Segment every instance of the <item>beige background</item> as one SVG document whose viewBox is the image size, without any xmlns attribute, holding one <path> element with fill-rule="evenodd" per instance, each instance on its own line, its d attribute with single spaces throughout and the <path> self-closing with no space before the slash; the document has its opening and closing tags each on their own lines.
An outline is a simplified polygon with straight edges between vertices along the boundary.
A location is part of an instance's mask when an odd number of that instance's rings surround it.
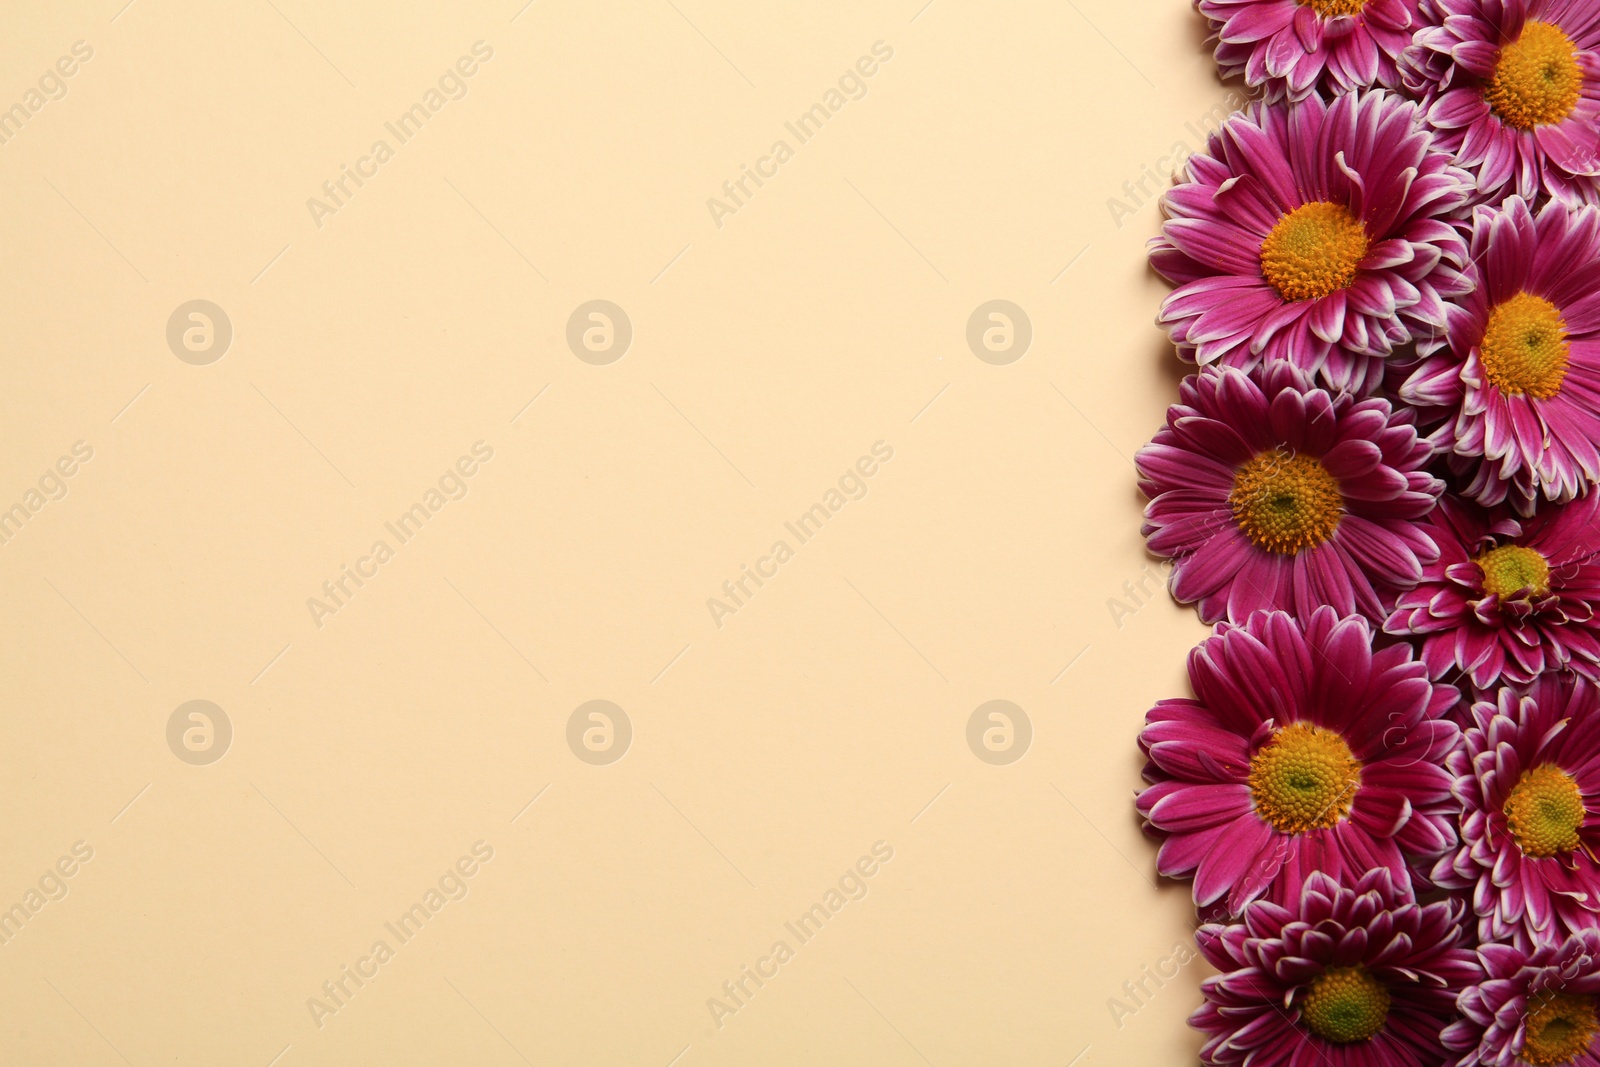
<svg viewBox="0 0 1600 1067">
<path fill-rule="evenodd" d="M 1189 937 L 1187 887 L 1159 887 L 1131 805 L 1142 712 L 1184 687 L 1183 657 L 1203 629 L 1164 598 L 1114 619 L 1126 581 L 1154 589 L 1129 459 L 1172 400 L 1178 372 L 1151 320 L 1164 288 L 1143 264 L 1157 209 L 1123 191 L 1199 144 L 1194 126 L 1224 99 L 1187 1 L 740 3 L 713 0 L 376 2 L 108 0 L 8 7 L 0 20 L 0 107 L 17 102 L 80 40 L 94 55 L 0 150 L 1 509 L 19 502 L 78 440 L 94 454 L 0 550 L 5 705 L 0 753 L 0 908 L 19 903 L 80 840 L 94 853 L 0 950 L 0 1062 L 34 1065 L 279 1064 L 1176 1064 L 1193 1061 L 1197 963 L 1120 1020 L 1107 1003 Z M 720 629 L 706 606 L 880 440 L 894 457 Z M 1035 333 L 1025 357 L 1004 367 L 979 361 L 964 340 L 972 309 L 996 297 L 1025 308 Z M 594 367 L 567 350 L 567 317 L 594 297 L 623 306 L 635 335 L 621 361 Z M 1025 708 L 1035 735 L 1020 762 L 992 767 L 968 750 L 967 718 L 992 698 Z M 592 767 L 567 747 L 567 718 L 592 698 L 620 704 L 635 732 L 624 759 Z M 193 298 L 223 307 L 235 336 L 219 362 L 194 367 L 167 348 L 167 318 Z M 193 698 L 224 708 L 234 735 L 221 761 L 194 767 L 167 747 L 168 717 Z M 480 440 L 494 458 L 405 546 L 384 530 Z M 805 946 L 784 930 L 880 840 L 894 858 Z M 495 854 L 408 945 L 385 929 L 481 839 Z M 494 54 L 408 144 L 384 131 L 479 40 Z M 894 54 L 808 144 L 784 130 L 880 40 Z M 306 601 L 382 537 L 396 556 L 318 628 Z M 795 156 L 719 228 L 705 202 L 782 138 Z M 382 137 L 396 154 L 319 228 L 306 203 Z M 795 957 L 718 1028 L 706 1003 L 784 938 Z M 307 1002 L 382 938 L 395 956 L 319 1027 Z"/>
</svg>

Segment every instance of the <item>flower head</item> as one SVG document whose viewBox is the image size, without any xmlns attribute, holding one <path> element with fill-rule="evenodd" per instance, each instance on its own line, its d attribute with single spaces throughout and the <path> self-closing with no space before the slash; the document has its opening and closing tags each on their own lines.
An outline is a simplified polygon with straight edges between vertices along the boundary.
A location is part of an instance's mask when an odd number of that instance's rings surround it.
<svg viewBox="0 0 1600 1067">
<path fill-rule="evenodd" d="M 1383 357 L 1414 337 L 1427 344 L 1445 331 L 1445 299 L 1464 292 L 1464 243 L 1446 217 L 1467 202 L 1467 176 L 1431 147 L 1429 134 L 1419 126 L 1417 106 L 1382 90 L 1341 95 L 1329 105 L 1314 96 L 1293 104 L 1257 105 L 1230 119 L 1188 165 L 1188 181 L 1169 191 L 1164 202 L 1167 220 L 1151 247 L 1151 264 L 1178 288 L 1164 301 L 1159 318 L 1186 359 L 1246 368 L 1278 358 L 1317 374 L 1334 388 L 1368 392 L 1381 380 Z"/>
<path fill-rule="evenodd" d="M 1284 362 L 1250 371 L 1208 368 L 1185 380 L 1165 426 L 1136 457 L 1143 491 L 1149 498 L 1144 529 L 1152 551 L 1173 558 L 1172 593 L 1181 602 L 1197 602 L 1204 621 L 1242 621 L 1256 610 L 1283 609 L 1304 620 L 1323 605 L 1381 622 L 1398 591 L 1414 586 L 1438 552 L 1418 522 L 1431 511 L 1443 484 L 1423 470 L 1432 448 L 1418 437 L 1407 413 L 1394 411 L 1387 400 L 1330 393 Z"/>
<path fill-rule="evenodd" d="M 1522 198 L 1513 196 L 1499 209 L 1479 208 L 1473 217 L 1468 276 L 1475 287 L 1450 310 L 1445 347 L 1420 363 L 1400 391 L 1405 403 L 1447 411 L 1449 419 L 1433 436 L 1442 449 L 1453 451 L 1472 477 L 1467 493 L 1487 505 L 1509 500 L 1522 514 L 1530 514 L 1539 499 L 1569 500 L 1600 478 L 1600 208 L 1574 210 L 1554 200 L 1535 215 Z"/>
<path fill-rule="evenodd" d="M 1456 1067 L 1495 1067 L 1514 1064 L 1600 1067 L 1600 938 L 1600 930 L 1589 930 L 1527 950 L 1510 944 L 1487 944 L 1478 949 L 1484 975 L 1481 981 L 1463 991 L 1457 1004 L 1461 1017 L 1442 1033 L 1445 1047 L 1464 1053 Z"/>
<path fill-rule="evenodd" d="M 1600 677 L 1600 557 L 1600 493 L 1594 493 L 1565 505 L 1546 505 L 1531 519 L 1519 520 L 1500 509 L 1485 510 L 1451 496 L 1443 497 L 1429 521 L 1429 530 L 1440 551 L 1438 559 L 1426 565 L 1420 585 L 1401 595 L 1384 629 L 1391 634 L 1423 637 L 1422 658 L 1436 679 L 1455 669 L 1468 673 L 1474 686 L 1485 690 L 1503 680 L 1525 685 L 1543 672 L 1568 668 L 1593 678 Z"/>
<path fill-rule="evenodd" d="M 1578 930 L 1600 926 L 1600 863 L 1595 858 L 1600 842 L 1600 695 L 1593 683 L 1569 673 L 1540 675 L 1528 689 L 1501 688 L 1497 700 L 1476 702 L 1461 747 L 1448 756 L 1447 767 L 1456 780 L 1453 789 L 1463 806 L 1460 847 L 1437 862 L 1432 879 L 1440 885 L 1470 892 L 1483 941 L 1513 940 L 1523 947 L 1560 940 Z"/>
<path fill-rule="evenodd" d="M 1402 60 L 1404 81 L 1426 101 L 1425 121 L 1438 135 L 1440 145 L 1477 177 L 1478 195 L 1492 202 L 1509 193 L 1533 199 L 1546 193 L 1568 203 L 1600 201 L 1600 12 L 1591 0 L 1430 0 L 1422 6 L 1422 22 Z"/>
<path fill-rule="evenodd" d="M 1412 41 L 1417 0 L 1198 0 L 1198 9 L 1209 19 L 1216 42 L 1216 57 L 1223 77 L 1241 76 L 1250 87 L 1261 87 L 1267 100 L 1299 100 L 1320 89 L 1329 96 L 1378 84 L 1397 89 L 1400 84 L 1397 59 Z"/>
<path fill-rule="evenodd" d="M 1387 869 L 1398 886 L 1411 887 L 1406 861 L 1442 855 L 1455 841 L 1451 815 L 1457 808 L 1442 761 L 1460 737 L 1457 726 L 1442 716 L 1458 697 L 1454 688 L 1429 684 L 1424 667 L 1403 643 L 1374 652 L 1368 625 L 1361 617 L 1340 618 L 1325 606 L 1301 626 L 1284 612 L 1256 613 L 1242 625 L 1223 624 L 1189 656 L 1189 671 L 1195 698 L 1163 700 L 1148 713 L 1140 743 L 1149 758 L 1138 806 L 1152 832 L 1164 839 L 1157 862 L 1161 875 L 1194 877 L 1193 898 L 1201 908 L 1223 900 L 1230 914 L 1265 894 L 1280 903 L 1297 899 L 1302 883 L 1315 870 L 1346 880 L 1375 867 Z"/>
<path fill-rule="evenodd" d="M 1431 1067 L 1439 1062 L 1440 1035 L 1451 1018 L 1457 990 L 1481 975 L 1474 953 L 1461 946 L 1462 904 L 1454 900 L 1420 905 L 1380 867 L 1342 883 L 1320 872 L 1313 873 L 1292 901 L 1283 906 L 1263 901 L 1250 905 L 1237 925 L 1204 925 L 1196 935 L 1203 956 L 1222 973 L 1201 983 L 1206 1002 L 1189 1021 L 1208 1036 L 1200 1057 L 1208 1065 L 1245 1064 L 1251 1067 Z"/>
</svg>

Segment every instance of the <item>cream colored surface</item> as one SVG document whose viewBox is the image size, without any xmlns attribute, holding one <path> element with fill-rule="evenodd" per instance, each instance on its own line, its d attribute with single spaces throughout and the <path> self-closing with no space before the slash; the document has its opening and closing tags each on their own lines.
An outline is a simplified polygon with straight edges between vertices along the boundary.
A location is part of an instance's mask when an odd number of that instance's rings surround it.
<svg viewBox="0 0 1600 1067">
<path fill-rule="evenodd" d="M 94 53 L 0 148 L 3 369 L 0 508 L 46 501 L 0 549 L 6 699 L 0 753 L 0 907 L 41 902 L 0 949 L 0 1062 L 31 1065 L 594 1064 L 1178 1064 L 1194 1061 L 1198 962 L 1136 1002 L 1123 991 L 1189 939 L 1187 887 L 1154 885 L 1154 852 L 1136 827 L 1137 730 L 1151 701 L 1184 691 L 1183 658 L 1203 629 L 1155 590 L 1129 457 L 1155 428 L 1179 376 L 1152 318 L 1163 289 L 1143 263 L 1156 181 L 1224 97 L 1187 2 L 752 4 L 697 0 L 404 3 L 109 1 L 10 6 L 0 18 L 0 107 L 21 101 L 79 40 Z M 632 722 L 631 748 L 608 766 L 582 762 L 566 742 L 569 716 L 589 700 L 613 700 Z M 1021 360 L 993 366 L 968 350 L 967 317 L 992 298 L 1024 308 L 1034 336 Z M 623 307 L 634 335 L 621 360 L 594 366 L 567 349 L 568 316 L 594 298 Z M 997 698 L 1024 708 L 1034 736 L 1020 761 L 992 766 L 968 749 L 968 717 Z M 221 360 L 192 366 L 167 347 L 168 317 L 197 298 L 223 308 L 234 335 Z M 224 757 L 194 766 L 168 748 L 168 718 L 187 700 L 214 701 L 233 726 Z M 808 942 L 786 929 L 880 842 L 893 853 Z M 880 442 L 893 454 L 805 544 L 786 530 Z M 786 129 L 879 43 L 893 53 L 805 144 Z M 479 43 L 493 53 L 405 144 L 386 130 Z M 466 455 L 475 473 L 405 544 L 386 529 Z M 706 603 L 784 540 L 793 554 L 720 625 Z M 463 857 L 465 898 L 446 902 L 406 943 L 388 929 Z M 793 155 L 717 223 L 706 203 L 782 139 Z M 783 940 L 793 955 L 737 1003 L 723 989 Z M 307 600 L 357 564 L 375 574 L 315 618 Z M 337 1004 L 323 991 L 348 965 L 377 972 Z M 322 187 L 358 165 L 377 171 L 335 206 Z M 93 455 L 58 482 L 45 474 L 80 441 Z M 393 158 L 360 164 L 382 138 Z M 393 558 L 361 564 L 381 539 Z"/>
</svg>

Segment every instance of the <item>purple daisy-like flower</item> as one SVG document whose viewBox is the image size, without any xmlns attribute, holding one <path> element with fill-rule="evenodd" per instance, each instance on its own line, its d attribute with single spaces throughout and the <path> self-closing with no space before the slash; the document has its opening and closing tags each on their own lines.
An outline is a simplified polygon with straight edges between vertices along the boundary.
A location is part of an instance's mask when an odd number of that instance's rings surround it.
<svg viewBox="0 0 1600 1067">
<path fill-rule="evenodd" d="M 1470 892 L 1482 941 L 1512 941 L 1524 947 L 1560 940 L 1579 930 L 1600 926 L 1600 868 L 1595 851 L 1600 845 L 1600 697 L 1593 683 L 1568 672 L 1541 675 L 1526 691 L 1504 686 L 1495 701 L 1480 701 L 1471 707 L 1473 724 L 1464 732 L 1462 744 L 1445 762 L 1455 781 L 1453 790 L 1462 804 L 1460 848 L 1438 861 L 1431 877 L 1438 885 Z"/>
<path fill-rule="evenodd" d="M 1479 208 L 1473 218 L 1468 275 L 1475 288 L 1450 309 L 1445 348 L 1424 360 L 1400 390 L 1406 403 L 1445 409 L 1454 416 L 1433 436 L 1442 449 L 1453 450 L 1473 477 L 1466 492 L 1484 504 L 1510 503 L 1528 515 L 1539 498 L 1567 501 L 1600 479 L 1600 208 L 1574 210 L 1552 200 L 1536 216 L 1521 197 L 1510 197 L 1501 209 Z"/>
<path fill-rule="evenodd" d="M 1318 871 L 1289 906 L 1260 901 L 1247 908 L 1239 924 L 1203 926 L 1197 933 L 1197 944 L 1207 960 L 1222 973 L 1201 983 L 1206 1003 L 1191 1016 L 1190 1025 L 1209 1036 L 1200 1054 L 1204 1064 L 1256 1067 L 1433 1067 L 1441 1063 L 1440 1036 L 1452 1015 L 1458 989 L 1476 981 L 1482 972 L 1474 952 L 1461 946 L 1463 906 L 1455 899 L 1420 905 L 1384 869 L 1375 869 L 1346 886 Z"/>
<path fill-rule="evenodd" d="M 1358 398 L 1312 386 L 1306 374 L 1281 361 L 1246 372 L 1228 368 L 1204 368 L 1181 383 L 1179 403 L 1169 409 L 1166 426 L 1136 456 L 1141 488 L 1149 499 L 1143 531 L 1153 552 L 1174 558 L 1171 592 L 1181 602 L 1197 602 L 1203 620 L 1241 622 L 1256 610 L 1283 609 L 1303 620 L 1325 604 L 1341 615 L 1360 613 L 1381 624 L 1398 591 L 1413 587 L 1438 552 L 1419 522 L 1432 510 L 1443 484 L 1423 470 L 1433 450 L 1416 432 L 1409 412 L 1393 410 L 1387 400 Z"/>
<path fill-rule="evenodd" d="M 1446 495 L 1430 518 L 1429 530 L 1440 551 L 1439 559 L 1425 566 L 1423 580 L 1415 589 L 1401 594 L 1385 629 L 1389 634 L 1422 636 L 1422 659 L 1435 679 L 1454 669 L 1465 671 L 1480 690 L 1504 681 L 1525 685 L 1544 672 L 1566 668 L 1600 679 L 1600 558 L 1600 492 L 1566 504 L 1545 506 L 1531 519 L 1519 520 L 1502 509 L 1486 510 Z"/>
<path fill-rule="evenodd" d="M 1534 200 L 1544 192 L 1570 203 L 1600 200 L 1600 10 L 1591 0 L 1427 0 L 1413 44 L 1402 57 L 1402 75 L 1409 89 L 1426 100 L 1425 121 L 1438 135 L 1440 147 L 1455 155 L 1458 164 L 1476 175 L 1479 195 L 1492 201 L 1512 192 Z"/>
<path fill-rule="evenodd" d="M 1383 357 L 1414 337 L 1425 344 L 1444 334 L 1446 299 L 1465 292 L 1463 239 L 1445 217 L 1467 203 L 1467 176 L 1431 147 L 1431 137 L 1420 125 L 1417 106 L 1383 90 L 1344 94 L 1328 105 L 1314 95 L 1294 104 L 1256 105 L 1227 121 L 1187 166 L 1187 180 L 1165 194 L 1163 235 L 1151 241 L 1151 266 L 1177 287 L 1165 300 L 1158 318 L 1186 359 L 1246 368 L 1278 358 L 1318 374 L 1334 388 L 1368 393 L 1381 381 Z"/>
<path fill-rule="evenodd" d="M 1216 43 L 1216 58 L 1223 77 L 1241 76 L 1249 86 L 1261 88 L 1267 100 L 1299 100 L 1320 89 L 1329 96 L 1379 84 L 1393 89 L 1401 86 L 1397 59 L 1412 42 L 1417 0 L 1198 0 L 1197 8 L 1210 21 Z"/>
<path fill-rule="evenodd" d="M 1485 974 L 1482 980 L 1461 993 L 1457 1006 L 1462 1017 L 1445 1029 L 1441 1037 L 1445 1047 L 1464 1053 L 1456 1067 L 1515 1067 L 1520 1064 L 1600 1067 L 1600 1017 L 1600 930 L 1579 931 L 1567 940 L 1541 945 L 1531 951 L 1505 944 L 1486 944 L 1477 951 Z"/>
<path fill-rule="evenodd" d="M 1162 839 L 1157 868 L 1166 877 L 1194 876 L 1193 897 L 1202 909 L 1222 900 L 1233 915 L 1263 894 L 1280 903 L 1294 901 L 1309 874 L 1320 870 L 1342 880 L 1378 867 L 1388 870 L 1397 885 L 1411 887 L 1407 862 L 1443 855 L 1456 841 L 1451 817 L 1458 809 L 1442 759 L 1459 741 L 1459 727 L 1442 717 L 1459 696 L 1454 688 L 1429 683 L 1426 669 L 1403 643 L 1374 652 L 1368 623 L 1358 616 L 1340 619 L 1330 607 L 1313 614 L 1303 628 L 1284 612 L 1258 613 L 1239 626 L 1223 624 L 1190 654 L 1188 667 L 1195 698 L 1163 700 L 1148 712 L 1140 743 L 1147 756 L 1146 787 L 1136 802 L 1151 832 Z"/>
</svg>

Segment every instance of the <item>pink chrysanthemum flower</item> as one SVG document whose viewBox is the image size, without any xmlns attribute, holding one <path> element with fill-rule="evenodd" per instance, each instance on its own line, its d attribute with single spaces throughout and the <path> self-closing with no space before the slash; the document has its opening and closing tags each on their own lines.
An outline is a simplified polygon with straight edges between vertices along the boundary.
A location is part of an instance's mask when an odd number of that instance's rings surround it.
<svg viewBox="0 0 1600 1067">
<path fill-rule="evenodd" d="M 1402 57 L 1402 75 L 1409 89 L 1425 99 L 1425 121 L 1437 134 L 1440 147 L 1455 155 L 1458 164 L 1477 175 L 1478 195 L 1492 202 L 1510 193 L 1534 200 L 1547 193 L 1570 204 L 1600 199 L 1600 8 L 1591 0 L 1426 0 L 1413 44 Z"/>
<path fill-rule="evenodd" d="M 1144 528 L 1151 551 L 1174 558 L 1170 589 L 1178 601 L 1197 602 L 1203 620 L 1241 622 L 1256 610 L 1283 609 L 1303 620 L 1325 604 L 1341 615 L 1360 613 L 1381 625 L 1398 591 L 1413 587 L 1439 553 L 1418 521 L 1431 512 L 1443 484 L 1423 470 L 1433 451 L 1414 429 L 1409 412 L 1393 410 L 1387 400 L 1328 393 L 1286 362 L 1250 370 L 1206 368 L 1182 382 L 1179 403 L 1168 410 L 1167 425 L 1135 457 L 1148 503 Z"/>
<path fill-rule="evenodd" d="M 1148 712 L 1140 743 L 1149 760 L 1137 806 L 1152 832 L 1163 839 L 1157 869 L 1166 877 L 1194 876 L 1193 897 L 1202 909 L 1223 900 L 1231 914 L 1263 895 L 1281 903 L 1296 900 L 1306 877 L 1316 870 L 1346 880 L 1376 867 L 1390 871 L 1397 886 L 1411 887 L 1407 861 L 1443 855 L 1455 841 L 1451 815 L 1458 809 L 1442 759 L 1459 740 L 1458 726 L 1442 717 L 1459 695 L 1452 687 L 1434 685 L 1404 643 L 1374 652 L 1368 625 L 1361 617 L 1338 618 L 1332 608 L 1322 608 L 1302 627 L 1284 612 L 1257 613 L 1241 626 L 1223 624 L 1188 657 L 1194 699 L 1165 699 Z"/>
<path fill-rule="evenodd" d="M 1437 1067 L 1441 1062 L 1440 1034 L 1452 1017 L 1457 991 L 1482 975 L 1475 953 L 1462 946 L 1462 905 L 1456 899 L 1421 905 L 1381 867 L 1343 885 L 1318 871 L 1289 906 L 1258 902 L 1247 908 L 1240 923 L 1230 926 L 1206 925 L 1196 935 L 1203 956 L 1222 973 L 1201 983 L 1206 1003 L 1191 1016 L 1190 1024 L 1208 1036 L 1200 1057 L 1205 1064 L 1253 1067 Z"/>
<path fill-rule="evenodd" d="M 1546 505 L 1531 519 L 1519 521 L 1503 510 L 1486 510 L 1446 495 L 1429 520 L 1429 530 L 1440 551 L 1439 559 L 1425 566 L 1423 581 L 1414 589 L 1401 595 L 1385 628 L 1388 633 L 1423 637 L 1422 658 L 1436 679 L 1456 669 L 1467 673 L 1476 687 L 1484 690 L 1502 681 L 1526 684 L 1543 672 L 1569 668 L 1592 678 L 1600 677 L 1600 557 L 1600 492 L 1564 505 Z"/>
<path fill-rule="evenodd" d="M 1454 451 L 1475 474 L 1466 492 L 1486 505 L 1509 500 L 1522 514 L 1530 514 L 1537 499 L 1568 500 L 1600 478 L 1600 210 L 1588 206 L 1576 211 L 1554 200 L 1535 216 L 1521 197 L 1510 197 L 1499 210 L 1479 207 L 1473 218 L 1468 275 L 1475 288 L 1450 309 L 1445 348 L 1423 361 L 1400 391 L 1407 404 L 1445 409 L 1454 416 L 1434 436 L 1441 448 Z"/>
<path fill-rule="evenodd" d="M 1465 1053 L 1455 1067 L 1517 1067 L 1521 1065 L 1567 1065 L 1571 1067 L 1600 1067 L 1600 939 L 1600 930 L 1585 930 L 1564 941 L 1542 945 L 1530 951 L 1507 944 L 1486 944 L 1477 951 L 1485 973 L 1482 981 L 1464 990 L 1458 1001 L 1459 1019 L 1444 1030 L 1441 1038 L 1446 1048 Z"/>
<path fill-rule="evenodd" d="M 1335 388 L 1368 393 L 1382 379 L 1383 357 L 1414 337 L 1427 344 L 1445 332 L 1445 300 L 1465 292 L 1463 240 L 1445 218 L 1466 203 L 1468 177 L 1432 148 L 1430 135 L 1419 124 L 1417 106 L 1383 90 L 1342 95 L 1328 105 L 1315 96 L 1294 104 L 1256 105 L 1226 122 L 1187 166 L 1187 181 L 1167 192 L 1162 236 L 1151 241 L 1152 267 L 1178 287 L 1165 300 L 1158 318 L 1186 359 L 1246 368 L 1279 358 L 1318 375 Z"/>
<path fill-rule="evenodd" d="M 1198 0 L 1197 8 L 1211 22 L 1219 67 L 1224 77 L 1242 76 L 1248 85 L 1262 89 L 1266 100 L 1299 100 L 1320 89 L 1328 97 L 1377 84 L 1397 89 L 1400 84 L 1397 59 L 1412 42 L 1417 0 Z"/>
<path fill-rule="evenodd" d="M 1455 778 L 1454 792 L 1462 804 L 1460 848 L 1437 861 L 1432 877 L 1438 885 L 1470 892 L 1482 941 L 1513 941 L 1524 947 L 1560 940 L 1577 930 L 1600 926 L 1600 868 L 1595 851 L 1600 844 L 1600 697 L 1593 684 L 1569 672 L 1542 675 L 1526 692 L 1504 686 L 1495 702 L 1481 701 L 1472 706 L 1473 725 L 1464 732 L 1461 746 L 1449 755 L 1446 766 Z"/>
</svg>

